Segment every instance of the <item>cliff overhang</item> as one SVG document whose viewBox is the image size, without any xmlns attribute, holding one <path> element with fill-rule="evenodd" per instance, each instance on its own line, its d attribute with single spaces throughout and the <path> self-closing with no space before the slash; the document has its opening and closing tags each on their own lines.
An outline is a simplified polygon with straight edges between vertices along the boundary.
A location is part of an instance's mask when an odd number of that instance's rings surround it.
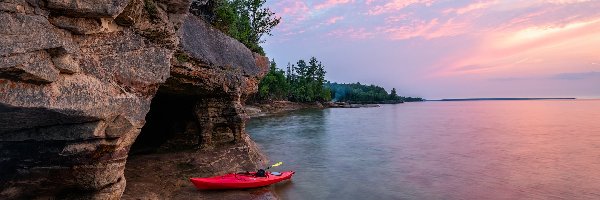
<svg viewBox="0 0 600 200">
<path fill-rule="evenodd" d="M 224 144 L 245 145 L 250 142 L 244 132 L 245 114 L 241 106 L 246 97 L 256 91 L 258 82 L 267 70 L 268 59 L 251 52 L 240 43 L 215 30 L 199 19 L 188 14 L 190 0 L 165 1 L 161 0 L 2 0 L 0 4 L 0 169 L 0 199 L 40 198 L 95 199 L 116 199 L 121 197 L 126 185 L 124 173 L 130 150 L 151 151 L 179 146 L 200 147 L 207 150 Z M 162 123 L 154 117 L 163 115 L 175 117 L 175 123 Z M 157 134 L 167 134 L 164 138 L 154 142 L 144 142 L 146 133 L 150 139 Z M 174 131 L 181 123 L 191 127 Z M 170 129 L 160 133 L 153 126 Z M 140 148 L 131 146 L 141 139 Z"/>
</svg>

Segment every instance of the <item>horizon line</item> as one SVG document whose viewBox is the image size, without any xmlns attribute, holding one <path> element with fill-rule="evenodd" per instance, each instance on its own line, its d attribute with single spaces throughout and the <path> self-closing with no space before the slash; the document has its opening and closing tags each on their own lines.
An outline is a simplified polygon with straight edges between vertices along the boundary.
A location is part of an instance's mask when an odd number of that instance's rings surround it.
<svg viewBox="0 0 600 200">
<path fill-rule="evenodd" d="M 521 100 L 577 100 L 580 98 L 570 97 L 494 97 L 490 98 L 453 98 L 433 99 L 426 99 L 426 101 L 491 101 L 495 100 L 500 101 Z"/>
</svg>

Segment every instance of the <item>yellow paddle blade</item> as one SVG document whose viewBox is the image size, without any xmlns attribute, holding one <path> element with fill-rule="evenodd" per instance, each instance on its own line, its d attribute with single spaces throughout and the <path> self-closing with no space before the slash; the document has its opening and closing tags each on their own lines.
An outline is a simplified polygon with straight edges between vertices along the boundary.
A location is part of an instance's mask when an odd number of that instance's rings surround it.
<svg viewBox="0 0 600 200">
<path fill-rule="evenodd" d="M 279 162 L 275 164 L 270 167 L 275 167 L 279 166 L 283 164 L 283 162 Z"/>
</svg>

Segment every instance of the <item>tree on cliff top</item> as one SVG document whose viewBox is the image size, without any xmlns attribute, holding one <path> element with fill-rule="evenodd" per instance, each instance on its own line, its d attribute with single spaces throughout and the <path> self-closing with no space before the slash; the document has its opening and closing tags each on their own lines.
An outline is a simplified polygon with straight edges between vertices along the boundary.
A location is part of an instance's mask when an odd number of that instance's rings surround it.
<svg viewBox="0 0 600 200">
<path fill-rule="evenodd" d="M 264 55 L 264 51 L 260 45 L 264 40 L 260 39 L 265 35 L 271 35 L 271 30 L 280 23 L 280 18 L 274 16 L 275 13 L 268 8 L 263 7 L 267 0 L 194 0 L 190 8 L 191 13 L 201 17 L 223 32 L 236 39 L 242 43 L 251 50 Z"/>
</svg>

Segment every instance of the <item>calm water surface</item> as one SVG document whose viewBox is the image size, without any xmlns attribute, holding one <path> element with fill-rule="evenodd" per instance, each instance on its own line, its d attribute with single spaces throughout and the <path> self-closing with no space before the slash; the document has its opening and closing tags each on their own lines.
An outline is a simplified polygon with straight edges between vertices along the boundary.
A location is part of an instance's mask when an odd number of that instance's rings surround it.
<svg viewBox="0 0 600 200">
<path fill-rule="evenodd" d="M 273 161 L 284 161 L 284 165 L 276 170 L 297 170 L 292 182 L 275 185 L 277 193 L 285 199 L 600 199 L 600 100 L 582 100 L 558 101 L 490 101 L 409 103 L 396 105 L 385 105 L 378 108 L 308 110 L 280 116 L 252 119 L 246 129 Z"/>
</svg>

